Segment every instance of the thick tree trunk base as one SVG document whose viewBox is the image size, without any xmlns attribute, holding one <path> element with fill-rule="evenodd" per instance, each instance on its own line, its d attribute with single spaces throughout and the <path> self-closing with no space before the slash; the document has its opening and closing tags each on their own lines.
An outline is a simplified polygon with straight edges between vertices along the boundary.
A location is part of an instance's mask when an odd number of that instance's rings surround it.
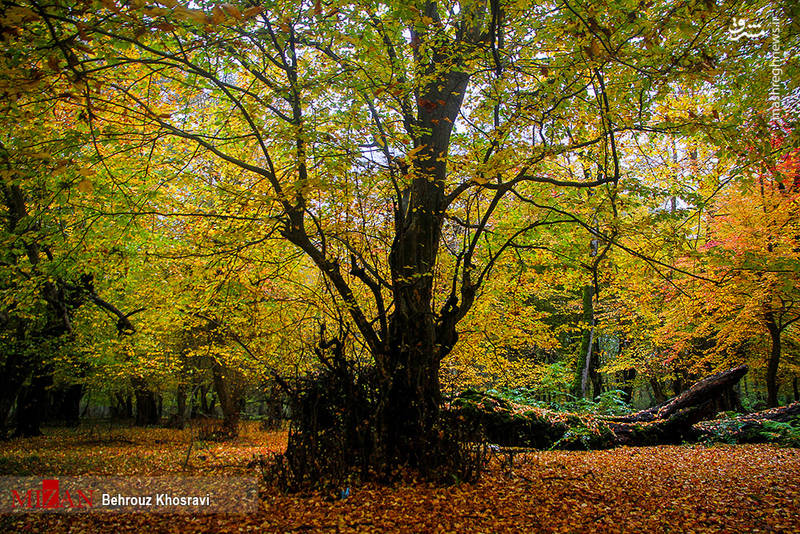
<svg viewBox="0 0 800 534">
<path fill-rule="evenodd" d="M 596 449 L 625 445 L 633 446 L 678 443 L 696 437 L 693 425 L 714 416 L 721 411 L 737 409 L 740 403 L 733 387 L 747 371 L 746 365 L 710 376 L 696 383 L 682 394 L 655 407 L 622 417 L 609 417 L 553 412 L 548 410 L 517 405 L 503 399 L 475 392 L 468 392 L 453 400 L 449 414 L 465 424 L 481 427 L 488 441 L 501 445 L 539 448 Z"/>
<path fill-rule="evenodd" d="M 409 469 L 426 478 L 436 481 L 471 481 L 477 478 L 482 464 L 475 437 L 461 433 L 465 427 L 452 425 L 449 418 L 439 418 L 439 405 L 428 400 L 404 382 L 393 382 L 386 387 L 375 368 L 355 370 L 340 359 L 330 370 L 298 381 L 293 397 L 292 420 L 286 454 L 278 455 L 266 471 L 280 487 L 290 491 L 301 491 L 311 487 L 333 487 L 351 480 L 368 480 L 391 481 Z"/>
</svg>

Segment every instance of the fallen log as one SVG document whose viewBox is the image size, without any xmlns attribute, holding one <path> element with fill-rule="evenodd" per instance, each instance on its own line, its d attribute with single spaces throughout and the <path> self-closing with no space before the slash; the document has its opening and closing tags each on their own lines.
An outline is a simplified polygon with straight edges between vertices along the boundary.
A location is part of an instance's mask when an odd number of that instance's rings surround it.
<svg viewBox="0 0 800 534">
<path fill-rule="evenodd" d="M 464 424 L 480 428 L 487 440 L 498 445 L 540 448 L 599 449 L 623 445 L 648 445 L 678 443 L 696 436 L 693 426 L 700 421 L 711 418 L 719 412 L 736 409 L 740 406 L 734 387 L 747 371 L 747 366 L 741 366 L 708 377 L 696 383 L 683 393 L 657 406 L 628 415 L 607 417 L 592 415 L 559 412 L 517 404 L 493 395 L 471 391 L 464 392 L 450 403 L 449 415 Z"/>
<path fill-rule="evenodd" d="M 693 408 L 703 408 L 697 415 L 711 417 L 722 411 L 727 411 L 741 407 L 739 401 L 738 396 L 733 387 L 748 372 L 746 364 L 738 367 L 709 376 L 697 382 L 681 394 L 668 400 L 661 404 L 629 415 L 609 418 L 609 420 L 625 423 L 643 422 L 668 419 L 682 411 Z"/>
<path fill-rule="evenodd" d="M 693 427 L 696 423 L 714 417 L 718 412 L 737 410 L 741 410 L 741 405 L 734 387 L 748 371 L 746 364 L 738 367 L 712 375 L 694 384 L 683 393 L 657 406 L 625 416 L 605 418 L 615 435 L 615 445 L 647 445 L 665 443 L 677 443 L 693 437 Z"/>
<path fill-rule="evenodd" d="M 789 405 L 734 417 L 727 417 L 701 422 L 694 425 L 693 429 L 695 439 L 706 441 L 721 441 L 731 443 L 777 442 L 783 441 L 781 436 L 770 423 L 793 423 L 795 428 L 800 428 L 800 402 L 796 402 Z M 795 437 L 788 440 L 793 442 L 798 439 Z"/>
</svg>

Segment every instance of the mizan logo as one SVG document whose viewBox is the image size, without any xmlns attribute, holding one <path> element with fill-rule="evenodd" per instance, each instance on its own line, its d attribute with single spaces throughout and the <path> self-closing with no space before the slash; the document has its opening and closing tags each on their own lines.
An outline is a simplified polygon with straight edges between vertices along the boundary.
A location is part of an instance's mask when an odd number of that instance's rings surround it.
<svg viewBox="0 0 800 534">
<path fill-rule="evenodd" d="M 55 479 L 42 480 L 41 489 L 29 489 L 21 492 L 11 489 L 12 503 L 12 509 L 52 509 L 75 508 L 89 508 L 93 507 L 94 490 L 76 490 L 72 492 L 66 490 L 60 491 L 59 480 Z"/>
<path fill-rule="evenodd" d="M 768 34 L 768 30 L 762 30 L 760 23 L 750 23 L 746 18 L 734 18 L 731 27 L 728 31 L 729 35 L 732 40 L 737 41 L 744 37 L 751 39 L 759 38 Z"/>
</svg>

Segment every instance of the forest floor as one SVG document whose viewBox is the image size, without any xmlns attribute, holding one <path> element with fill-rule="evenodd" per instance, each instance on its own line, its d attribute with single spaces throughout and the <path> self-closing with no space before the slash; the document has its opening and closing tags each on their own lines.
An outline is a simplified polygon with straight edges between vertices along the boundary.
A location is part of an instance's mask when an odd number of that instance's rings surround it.
<svg viewBox="0 0 800 534">
<path fill-rule="evenodd" d="M 494 459 L 481 481 L 441 487 L 411 480 L 391 486 L 369 484 L 351 488 L 349 498 L 333 499 L 324 495 L 285 495 L 273 488 L 263 487 L 259 512 L 249 514 L 57 513 L 16 513 L 0 515 L 0 532 L 111 532 L 115 534 L 139 532 L 408 532 L 742 532 L 800 532 L 800 449 L 761 445 L 690 445 L 628 448 L 588 452 L 545 451 L 517 454 L 511 474 Z M 284 449 L 287 434 L 261 432 L 252 424 L 236 440 L 225 443 L 198 443 L 190 430 L 89 427 L 77 430 L 45 429 L 45 436 L 0 442 L 0 476 L 72 476 L 76 475 L 175 476 L 254 476 L 254 469 L 247 467 L 253 457 Z"/>
</svg>

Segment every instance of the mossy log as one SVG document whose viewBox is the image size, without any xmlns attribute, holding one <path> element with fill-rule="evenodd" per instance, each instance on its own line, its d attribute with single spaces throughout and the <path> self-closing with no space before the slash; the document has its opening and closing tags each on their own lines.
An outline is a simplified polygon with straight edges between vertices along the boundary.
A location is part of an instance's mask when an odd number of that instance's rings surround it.
<svg viewBox="0 0 800 534">
<path fill-rule="evenodd" d="M 713 441 L 724 441 L 744 443 L 751 442 L 769 442 L 769 432 L 764 432 L 766 423 L 770 422 L 785 423 L 793 423 L 796 427 L 800 417 L 800 401 L 785 406 L 773 408 L 758 412 L 700 422 L 693 427 L 694 435 L 697 440 L 706 439 Z"/>
<path fill-rule="evenodd" d="M 741 366 L 708 377 L 696 383 L 683 393 L 657 406 L 625 416 L 604 416 L 558 412 L 517 404 L 493 395 L 471 391 L 463 393 L 451 402 L 448 414 L 463 424 L 479 428 L 487 440 L 498 445 L 540 448 L 599 449 L 623 445 L 649 445 L 677 443 L 694 437 L 693 425 L 714 416 L 721 411 L 737 409 L 740 404 L 733 386 L 747 373 L 747 366 Z"/>
</svg>

